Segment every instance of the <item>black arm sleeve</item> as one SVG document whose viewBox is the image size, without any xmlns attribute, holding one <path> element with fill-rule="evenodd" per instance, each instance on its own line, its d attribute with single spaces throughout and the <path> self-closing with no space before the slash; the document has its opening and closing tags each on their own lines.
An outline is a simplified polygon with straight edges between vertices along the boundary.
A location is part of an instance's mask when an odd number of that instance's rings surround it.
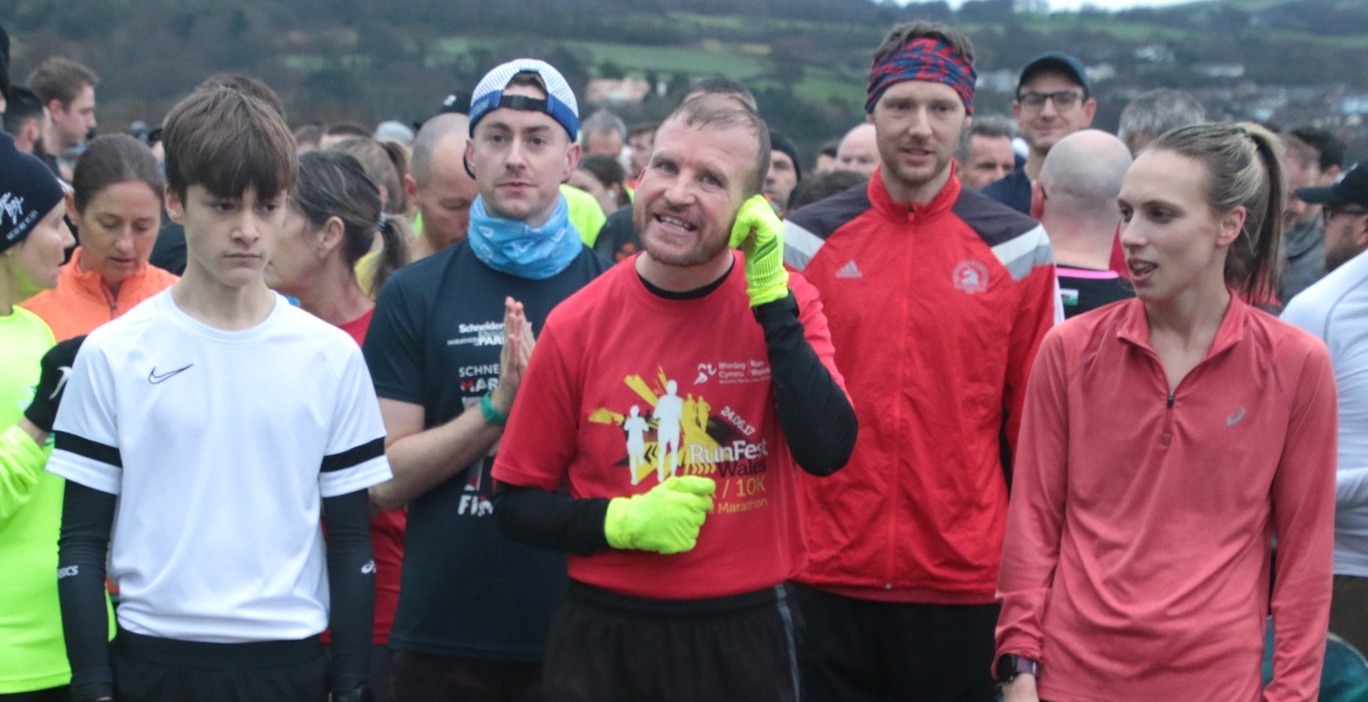
<svg viewBox="0 0 1368 702">
<path fill-rule="evenodd" d="M 72 699 L 80 702 L 112 697 L 113 675 L 109 660 L 107 605 L 105 593 L 106 561 L 116 508 L 116 496 L 68 480 L 65 486 L 59 546 L 59 567 L 56 575 L 66 650 L 72 672 L 71 687 Z"/>
<path fill-rule="evenodd" d="M 806 338 L 794 294 L 790 291 L 787 298 L 755 307 L 754 313 L 764 332 L 768 350 L 779 420 L 795 460 L 805 471 L 818 476 L 830 475 L 845 465 L 853 451 L 858 428 L 853 406 Z"/>
<path fill-rule="evenodd" d="M 368 681 L 374 618 L 375 582 L 375 567 L 369 528 L 369 493 L 365 489 L 323 499 L 327 566 L 330 589 L 330 624 L 333 654 L 331 688 L 335 693 L 347 692 Z"/>
<path fill-rule="evenodd" d="M 604 531 L 604 526 L 609 499 L 603 498 L 576 499 L 565 493 L 547 491 L 542 489 L 501 484 L 495 496 L 495 522 L 498 529 L 506 538 L 549 550 L 587 555 L 609 547 Z"/>
</svg>

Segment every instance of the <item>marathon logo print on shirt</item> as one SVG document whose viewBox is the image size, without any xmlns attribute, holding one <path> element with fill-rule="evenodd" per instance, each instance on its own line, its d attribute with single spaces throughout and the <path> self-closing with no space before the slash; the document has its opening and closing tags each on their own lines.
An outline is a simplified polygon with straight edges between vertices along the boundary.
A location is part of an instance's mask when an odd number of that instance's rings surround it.
<svg viewBox="0 0 1368 702">
<path fill-rule="evenodd" d="M 986 292 L 989 286 L 989 271 L 987 265 L 980 261 L 971 259 L 960 262 L 955 268 L 952 274 L 953 283 L 955 288 L 970 294 Z"/>
<path fill-rule="evenodd" d="M 467 470 L 466 482 L 458 505 L 457 514 L 475 517 L 488 517 L 494 513 L 493 494 L 497 483 L 492 477 L 492 470 L 494 459 L 492 448 L 491 453 L 478 461 Z"/>
<path fill-rule="evenodd" d="M 722 384 L 768 382 L 770 378 L 770 368 L 766 361 L 752 359 L 748 361 L 726 361 L 714 363 L 698 363 L 697 368 L 698 373 L 694 383 L 698 385 L 714 381 Z"/>
<path fill-rule="evenodd" d="M 492 469 L 499 445 L 496 441 L 486 454 L 466 469 L 463 489 L 456 513 L 463 516 L 480 518 L 491 516 L 494 512 L 494 494 L 497 484 L 492 477 Z M 458 369 L 462 391 L 479 393 L 461 398 L 465 411 L 479 412 L 480 399 L 484 392 L 497 388 L 499 363 L 464 366 Z M 492 373 L 493 377 L 484 376 L 485 372 Z"/>
<path fill-rule="evenodd" d="M 661 369 L 653 386 L 639 375 L 628 375 L 623 381 L 643 402 L 626 407 L 624 411 L 602 406 L 590 414 L 589 422 L 612 427 L 624 433 L 625 455 L 613 468 L 622 471 L 633 486 L 652 479 L 659 483 L 674 475 L 700 475 L 717 480 L 716 509 L 719 513 L 741 512 L 768 506 L 766 475 L 769 465 L 769 447 L 766 439 L 760 437 L 753 418 L 748 419 L 729 406 L 715 407 L 704 394 L 686 393 L 681 396 L 678 382 Z M 701 365 L 698 387 L 712 378 Z M 739 363 L 740 368 L 749 369 L 750 363 Z"/>
<path fill-rule="evenodd" d="M 468 345 L 479 347 L 492 346 L 503 346 L 503 322 L 499 320 L 470 324 L 463 323 L 458 325 L 458 336 L 447 340 L 447 346 L 451 347 L 455 346 Z"/>
</svg>

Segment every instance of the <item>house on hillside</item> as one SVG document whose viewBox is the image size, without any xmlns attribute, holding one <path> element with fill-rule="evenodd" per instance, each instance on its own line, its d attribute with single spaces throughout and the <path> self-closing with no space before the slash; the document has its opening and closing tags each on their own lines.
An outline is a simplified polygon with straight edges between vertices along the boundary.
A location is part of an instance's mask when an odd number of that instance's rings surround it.
<svg viewBox="0 0 1368 702">
<path fill-rule="evenodd" d="M 633 77 L 619 79 L 599 78 L 590 80 L 585 93 L 585 102 L 594 105 L 616 105 L 640 103 L 651 90 L 652 86 L 645 79 Z"/>
<path fill-rule="evenodd" d="M 1244 76 L 1246 69 L 1244 63 L 1219 63 L 1213 62 L 1196 64 L 1191 68 L 1197 74 L 1209 79 L 1238 79 Z"/>
</svg>

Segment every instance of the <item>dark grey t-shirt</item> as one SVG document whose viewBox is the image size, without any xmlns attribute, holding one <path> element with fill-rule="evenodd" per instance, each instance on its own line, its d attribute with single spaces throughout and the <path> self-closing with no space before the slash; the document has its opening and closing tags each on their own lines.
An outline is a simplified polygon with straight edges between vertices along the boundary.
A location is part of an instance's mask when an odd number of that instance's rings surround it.
<svg viewBox="0 0 1368 702">
<path fill-rule="evenodd" d="M 539 661 L 542 656 L 551 616 L 561 601 L 567 582 L 565 556 L 506 540 L 495 528 L 491 454 L 410 503 L 400 597 L 389 645 L 397 650 L 502 661 Z M 528 280 L 496 271 L 479 261 L 464 242 L 397 271 L 381 291 L 363 350 L 379 397 L 423 405 L 426 429 L 443 424 L 469 408 L 479 413 L 479 399 L 498 382 L 505 295 L 522 302 L 534 331 L 541 329 L 551 308 L 600 274 L 607 265 L 587 247 L 563 272 L 544 280 Z"/>
</svg>

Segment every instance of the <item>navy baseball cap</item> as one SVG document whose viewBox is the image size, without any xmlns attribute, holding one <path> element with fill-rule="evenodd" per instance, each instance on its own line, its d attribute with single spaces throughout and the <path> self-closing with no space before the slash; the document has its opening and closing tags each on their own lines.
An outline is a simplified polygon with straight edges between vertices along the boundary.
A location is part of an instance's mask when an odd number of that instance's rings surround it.
<svg viewBox="0 0 1368 702">
<path fill-rule="evenodd" d="M 1359 164 L 1355 164 L 1333 184 L 1328 186 L 1300 188 L 1295 191 L 1295 195 L 1304 202 L 1332 207 L 1347 204 L 1353 204 L 1368 207 L 1368 167 L 1363 167 Z"/>
<path fill-rule="evenodd" d="M 1063 52 L 1051 51 L 1040 55 L 1032 59 L 1021 72 L 1016 92 L 1020 93 L 1022 86 L 1027 83 L 1038 74 L 1044 71 L 1058 72 L 1072 77 L 1083 89 L 1085 99 L 1091 95 L 1091 88 L 1085 67 L 1076 57 Z"/>
</svg>

